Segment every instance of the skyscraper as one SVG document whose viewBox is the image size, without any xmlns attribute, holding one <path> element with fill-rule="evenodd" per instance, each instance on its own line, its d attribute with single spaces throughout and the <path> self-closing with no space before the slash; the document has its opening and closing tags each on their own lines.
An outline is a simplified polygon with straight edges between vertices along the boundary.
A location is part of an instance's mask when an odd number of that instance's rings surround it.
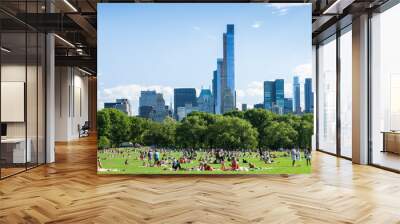
<svg viewBox="0 0 400 224">
<path fill-rule="evenodd" d="M 216 69 L 215 71 L 213 71 L 212 87 L 213 101 L 213 113 L 217 113 L 217 90 L 218 78 L 218 74 Z"/>
<path fill-rule="evenodd" d="M 282 79 L 277 79 L 274 81 L 264 81 L 264 103 L 263 107 L 264 109 L 273 111 L 276 113 L 283 113 L 284 109 L 285 100 L 284 99 L 284 80 Z"/>
<path fill-rule="evenodd" d="M 168 110 L 166 106 L 165 105 L 165 101 L 162 94 L 155 91 L 141 91 L 141 94 L 139 98 L 139 116 L 142 117 L 152 119 L 152 120 L 160 122 L 164 120 L 167 115 L 168 117 Z"/>
<path fill-rule="evenodd" d="M 242 104 L 242 111 L 247 111 L 247 104 Z"/>
<path fill-rule="evenodd" d="M 155 108 L 157 99 L 157 95 L 156 91 L 141 91 L 141 94 L 139 98 L 139 116 L 142 117 L 146 118 L 150 118 L 150 114 L 153 109 Z"/>
<path fill-rule="evenodd" d="M 304 86 L 304 90 L 305 108 L 305 112 L 308 113 L 312 113 L 314 109 L 313 100 L 312 83 L 312 79 L 310 78 L 306 78 L 305 81 Z"/>
<path fill-rule="evenodd" d="M 223 66 L 221 80 L 221 95 L 222 93 L 221 102 L 221 106 L 222 110 L 221 113 L 223 113 L 234 110 L 236 107 L 236 103 L 235 80 L 235 75 L 234 52 L 234 24 L 227 24 L 227 32 L 223 34 Z"/>
<path fill-rule="evenodd" d="M 291 98 L 285 98 L 284 101 L 285 101 L 284 104 L 284 112 L 285 114 L 292 113 L 293 113 L 293 99 Z"/>
<path fill-rule="evenodd" d="M 293 107 L 296 114 L 297 114 L 301 113 L 300 98 L 300 87 L 299 78 L 298 76 L 294 76 L 293 79 Z"/>
<path fill-rule="evenodd" d="M 156 91 L 141 91 L 141 94 L 139 98 L 139 107 L 146 106 L 150 106 L 154 107 L 156 105 L 157 95 Z"/>
<path fill-rule="evenodd" d="M 162 122 L 168 115 L 168 110 L 165 104 L 165 101 L 163 97 L 163 94 L 159 93 L 157 93 L 156 96 L 156 103 L 153 108 L 152 112 L 151 112 L 149 117 L 153 120 L 158 122 Z"/>
<path fill-rule="evenodd" d="M 185 107 L 185 105 L 190 104 L 193 106 L 191 107 L 197 107 L 196 89 L 194 88 L 175 88 L 174 91 L 174 112 L 175 118 L 177 115 L 177 108 L 180 107 Z"/>
<path fill-rule="evenodd" d="M 128 99 L 116 99 L 116 102 L 112 102 L 104 103 L 104 108 L 112 108 L 117 109 L 123 112 L 129 116 L 132 114 L 131 111 L 131 107 L 130 103 Z"/>
<path fill-rule="evenodd" d="M 222 108 L 221 103 L 222 99 L 221 88 L 222 80 L 221 82 L 223 67 L 223 59 L 219 58 L 217 60 L 217 69 L 214 71 L 213 76 L 213 92 L 212 92 L 214 100 L 214 113 L 219 114 L 221 114 Z"/>
<path fill-rule="evenodd" d="M 213 107 L 214 103 L 213 101 L 214 99 L 210 89 L 202 89 L 199 96 L 197 100 L 198 103 L 198 107 L 199 111 L 210 113 L 213 113 L 214 109 Z"/>
<path fill-rule="evenodd" d="M 276 80 L 275 81 L 275 103 L 278 107 L 282 109 L 283 112 L 284 104 L 284 79 L 278 79 Z"/>
<path fill-rule="evenodd" d="M 275 101 L 275 82 L 273 81 L 264 81 L 264 109 L 269 110 L 273 109 L 272 108 L 272 106 Z"/>
</svg>

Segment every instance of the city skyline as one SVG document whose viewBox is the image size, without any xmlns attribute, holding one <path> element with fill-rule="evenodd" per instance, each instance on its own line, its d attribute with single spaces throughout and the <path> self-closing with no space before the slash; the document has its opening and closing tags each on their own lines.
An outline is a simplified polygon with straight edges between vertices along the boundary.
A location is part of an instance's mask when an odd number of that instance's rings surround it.
<svg viewBox="0 0 400 224">
<path fill-rule="evenodd" d="M 292 96 L 291 89 L 286 87 L 291 84 L 291 76 L 296 75 L 303 77 L 311 77 L 311 37 L 306 31 L 312 27 L 308 20 L 293 22 L 293 18 L 302 15 L 309 17 L 310 8 L 308 4 L 297 4 L 288 7 L 275 4 L 253 4 L 241 6 L 237 4 L 206 4 L 199 7 L 195 4 L 174 4 L 160 6 L 156 4 L 149 6 L 137 5 L 124 7 L 124 4 L 109 7 L 106 3 L 107 7 L 99 7 L 99 60 L 104 62 L 99 69 L 99 109 L 103 108 L 103 103 L 118 98 L 126 98 L 131 101 L 133 114 L 138 114 L 137 108 L 140 91 L 145 90 L 155 90 L 159 93 L 163 93 L 166 104 L 170 105 L 173 100 L 173 88 L 194 87 L 198 94 L 203 86 L 212 89 L 214 72 L 217 68 L 217 59 L 222 59 L 224 55 L 222 36 L 226 29 L 227 24 L 235 24 L 234 77 L 233 84 L 235 88 L 236 102 L 234 106 L 240 108 L 242 103 L 246 103 L 250 108 L 255 104 L 263 102 L 263 81 L 282 78 L 286 80 L 285 96 Z M 127 21 L 134 21 L 134 17 L 141 16 L 143 22 L 132 22 L 123 27 L 111 27 L 112 20 L 121 20 L 115 12 L 122 8 L 133 13 L 125 14 Z M 277 23 L 290 24 L 297 33 L 296 38 L 278 29 Z M 289 45 L 279 46 L 280 40 L 290 39 Z M 177 15 L 185 14 L 185 21 L 181 21 Z M 217 13 L 223 8 L 224 12 L 223 17 Z M 279 9 L 285 9 L 286 13 L 278 13 Z M 209 38 L 203 33 L 209 33 L 214 38 Z M 176 16 L 171 13 L 171 6 L 175 11 Z M 151 21 L 146 21 L 146 17 L 152 17 Z M 155 10 L 160 17 L 154 17 Z M 104 47 L 102 43 L 111 43 Z M 161 34 L 164 38 L 157 38 Z M 242 19 L 238 19 L 238 14 Z"/>
<path fill-rule="evenodd" d="M 210 88 L 201 88 L 199 92 L 196 88 L 175 88 L 173 96 L 174 103 L 167 104 L 162 93 L 159 93 L 155 90 L 140 90 L 139 104 L 137 107 L 138 114 L 131 114 L 135 107 L 126 99 L 115 99 L 115 102 L 104 102 L 104 108 L 116 108 L 131 116 L 139 116 L 154 119 L 152 120 L 161 121 L 167 116 L 173 117 L 177 120 L 182 120 L 188 114 L 193 111 L 201 111 L 216 114 L 220 114 L 215 110 L 214 91 Z M 263 92 L 264 97 L 262 102 L 251 105 L 245 102 L 233 109 L 244 111 L 248 109 L 259 108 L 266 109 L 278 114 L 284 114 L 291 113 L 296 114 L 309 113 L 313 113 L 314 107 L 314 98 L 312 88 L 312 78 L 306 78 L 302 86 L 296 84 L 289 87 L 294 88 L 302 89 L 303 95 L 300 99 L 300 103 L 305 106 L 296 110 L 295 96 L 289 97 L 282 91 L 286 85 L 284 79 L 268 80 L 264 82 Z M 128 106 L 128 111 L 125 105 L 119 105 L 120 102 L 125 102 Z M 297 80 L 300 78 L 296 76 L 292 79 Z"/>
</svg>

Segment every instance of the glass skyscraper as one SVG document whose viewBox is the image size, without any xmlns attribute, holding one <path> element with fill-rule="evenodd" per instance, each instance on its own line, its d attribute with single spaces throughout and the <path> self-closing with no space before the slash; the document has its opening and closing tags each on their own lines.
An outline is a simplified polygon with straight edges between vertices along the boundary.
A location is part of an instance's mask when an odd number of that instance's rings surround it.
<svg viewBox="0 0 400 224">
<path fill-rule="evenodd" d="M 264 109 L 271 110 L 272 108 L 272 106 L 275 101 L 275 82 L 273 81 L 264 81 Z"/>
<path fill-rule="evenodd" d="M 299 78 L 298 76 L 294 76 L 293 79 L 293 105 L 295 113 L 301 113 L 300 98 L 300 87 Z"/>
<path fill-rule="evenodd" d="M 214 99 L 214 113 L 219 114 L 221 114 L 222 110 L 222 105 L 221 107 L 222 99 L 222 79 L 223 73 L 222 75 L 223 69 L 223 59 L 219 58 L 217 60 L 217 70 L 214 71 L 213 82 L 213 92 L 212 92 Z"/>
<path fill-rule="evenodd" d="M 234 110 L 236 107 L 236 103 L 235 80 L 235 76 L 234 53 L 234 24 L 227 24 L 227 32 L 223 34 L 223 66 L 221 80 L 221 94 L 222 92 L 221 103 L 222 113 Z"/>
<path fill-rule="evenodd" d="M 292 113 L 293 113 L 293 99 L 291 98 L 287 98 L 283 99 L 285 100 L 284 112 L 285 114 Z"/>
<path fill-rule="evenodd" d="M 284 79 L 278 79 L 276 80 L 275 81 L 275 102 L 277 106 L 283 110 L 284 106 Z"/>
<path fill-rule="evenodd" d="M 282 79 L 277 79 L 274 81 L 264 81 L 264 109 L 268 110 L 273 111 L 276 113 L 283 113 L 285 105 L 284 90 L 284 80 Z"/>
<path fill-rule="evenodd" d="M 213 95 L 210 89 L 202 89 L 198 98 L 198 107 L 199 111 L 210 113 L 213 113 L 214 109 L 213 107 L 214 105 L 214 100 Z"/>
<path fill-rule="evenodd" d="M 175 88 L 174 91 L 174 113 L 176 117 L 177 115 L 177 108 L 180 107 L 184 107 L 188 104 L 191 104 L 193 108 L 194 107 L 197 107 L 197 103 L 196 90 L 195 88 Z"/>
<path fill-rule="evenodd" d="M 308 113 L 312 113 L 314 108 L 313 101 L 312 83 L 312 79 L 310 78 L 306 78 L 305 81 L 304 85 L 304 89 L 305 107 L 305 112 Z"/>
</svg>

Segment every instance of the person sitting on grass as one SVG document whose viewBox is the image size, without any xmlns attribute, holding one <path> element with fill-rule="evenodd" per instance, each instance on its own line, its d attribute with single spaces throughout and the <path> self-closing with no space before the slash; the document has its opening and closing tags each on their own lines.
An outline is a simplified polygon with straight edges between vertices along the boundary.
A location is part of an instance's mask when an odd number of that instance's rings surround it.
<svg viewBox="0 0 400 224">
<path fill-rule="evenodd" d="M 180 160 L 174 159 L 173 163 L 172 164 L 172 169 L 176 171 L 179 170 L 183 169 L 181 167 L 181 165 L 179 161 Z"/>
<path fill-rule="evenodd" d="M 255 164 L 250 162 L 249 164 L 249 168 L 252 169 L 256 169 L 256 168 Z"/>
<path fill-rule="evenodd" d="M 200 171 L 204 171 L 205 169 L 205 162 L 201 161 L 200 161 L 198 170 L 199 168 Z"/>
<path fill-rule="evenodd" d="M 221 160 L 221 171 L 225 171 L 226 169 L 225 165 L 225 161 L 223 160 Z"/>
<path fill-rule="evenodd" d="M 232 161 L 231 164 L 231 170 L 235 171 L 239 170 L 239 163 L 234 156 L 231 161 Z"/>
<path fill-rule="evenodd" d="M 126 159 L 124 163 L 126 167 L 128 164 L 128 159 Z"/>
<path fill-rule="evenodd" d="M 207 164 L 204 165 L 204 170 L 207 171 L 213 171 L 214 170 L 213 167 Z"/>
</svg>

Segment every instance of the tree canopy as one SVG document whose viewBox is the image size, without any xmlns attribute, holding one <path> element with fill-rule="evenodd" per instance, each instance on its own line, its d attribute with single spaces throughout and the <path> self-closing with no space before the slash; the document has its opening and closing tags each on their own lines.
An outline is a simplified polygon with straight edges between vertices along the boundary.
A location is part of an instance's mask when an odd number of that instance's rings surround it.
<svg viewBox="0 0 400 224">
<path fill-rule="evenodd" d="M 115 109 L 103 109 L 98 112 L 97 119 L 99 144 L 99 148 L 117 147 L 122 143 L 127 141 L 138 144 L 161 147 L 180 148 L 191 148 L 195 149 L 204 148 L 223 148 L 227 150 L 249 149 L 276 150 L 282 148 L 291 148 L 295 147 L 304 148 L 311 148 L 311 137 L 313 133 L 313 114 L 295 115 L 291 114 L 285 115 L 279 115 L 263 109 L 252 109 L 244 112 L 240 111 L 235 111 L 229 112 L 223 115 L 219 115 L 201 112 L 192 112 L 180 122 L 168 117 L 162 123 L 139 117 L 130 117 L 123 113 Z"/>
</svg>

